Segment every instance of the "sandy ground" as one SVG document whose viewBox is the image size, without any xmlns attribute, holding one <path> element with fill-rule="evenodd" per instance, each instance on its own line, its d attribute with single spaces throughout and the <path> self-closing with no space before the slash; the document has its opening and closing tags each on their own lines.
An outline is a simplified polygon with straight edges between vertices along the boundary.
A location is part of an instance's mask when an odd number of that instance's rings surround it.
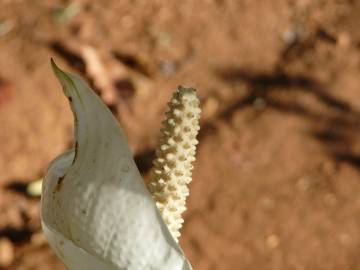
<svg viewBox="0 0 360 270">
<path fill-rule="evenodd" d="M 72 145 L 73 133 L 73 120 L 67 101 L 51 71 L 49 61 L 52 56 L 59 65 L 85 77 L 117 117 L 127 134 L 142 174 L 147 178 L 157 142 L 161 120 L 171 93 L 180 84 L 197 88 L 203 110 L 197 159 L 180 243 L 196 270 L 256 269 L 360 270 L 360 141 L 358 137 L 360 118 L 360 31 L 360 2 L 352 0 L 291 0 L 253 1 L 248 0 L 154 1 L 127 0 L 87 1 L 10 1 L 0 0 L 0 270 L 60 270 L 64 268 L 49 248 L 41 232 L 39 217 L 39 199 L 25 195 L 26 184 L 43 176 L 49 162 Z"/>
</svg>

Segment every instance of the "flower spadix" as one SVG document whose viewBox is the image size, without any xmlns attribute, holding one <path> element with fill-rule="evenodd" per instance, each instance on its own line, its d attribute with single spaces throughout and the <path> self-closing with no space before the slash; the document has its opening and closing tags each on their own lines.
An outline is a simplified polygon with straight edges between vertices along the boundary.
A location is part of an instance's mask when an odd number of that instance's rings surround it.
<svg viewBox="0 0 360 270">
<path fill-rule="evenodd" d="M 127 140 L 122 130 L 111 113 L 94 92 L 76 75 L 62 71 L 52 62 L 53 69 L 63 88 L 65 94 L 69 100 L 75 119 L 75 147 L 57 158 L 51 163 L 44 179 L 41 203 L 41 215 L 43 230 L 56 254 L 70 270 L 190 270 L 191 266 L 161 218 L 154 201 L 143 181 L 134 162 Z"/>
<path fill-rule="evenodd" d="M 164 220 L 175 240 L 181 235 L 179 231 L 182 226 L 183 220 L 181 216 L 186 209 L 186 198 L 189 194 L 188 185 L 192 179 L 193 162 L 195 159 L 196 146 L 198 142 L 196 136 L 200 128 L 199 123 L 200 113 L 199 102 L 194 88 L 186 88 L 179 86 L 168 104 L 170 110 L 166 113 L 167 118 L 163 123 L 162 135 L 160 141 L 160 146 L 156 153 L 156 157 L 151 174 L 151 180 L 148 186 L 156 202 L 156 204 Z"/>
</svg>

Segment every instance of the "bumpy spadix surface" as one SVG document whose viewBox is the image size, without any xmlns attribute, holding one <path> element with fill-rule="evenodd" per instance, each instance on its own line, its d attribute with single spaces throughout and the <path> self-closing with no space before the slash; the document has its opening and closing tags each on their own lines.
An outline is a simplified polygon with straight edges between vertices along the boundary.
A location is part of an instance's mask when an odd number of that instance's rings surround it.
<svg viewBox="0 0 360 270">
<path fill-rule="evenodd" d="M 200 128 L 199 123 L 200 112 L 199 103 L 195 89 L 191 88 L 185 88 L 180 86 L 174 94 L 169 104 L 169 110 L 166 114 L 167 118 L 163 123 L 162 136 L 160 142 L 160 146 L 156 153 L 156 159 L 154 162 L 154 167 L 151 173 L 151 180 L 148 187 L 155 199 L 158 208 L 165 222 L 176 241 L 180 234 L 179 230 L 182 226 L 183 220 L 181 216 L 186 208 L 186 198 L 189 193 L 188 185 L 192 179 L 193 162 L 195 159 L 196 146 L 198 142 L 196 136 Z"/>
<path fill-rule="evenodd" d="M 92 90 L 76 75 L 62 71 L 53 63 L 54 72 L 60 81 L 69 100 L 75 117 L 75 148 L 59 157 L 52 162 L 45 177 L 42 194 L 41 217 L 44 231 L 53 249 L 69 270 L 189 270 L 191 267 L 160 216 L 155 204 L 143 181 L 133 160 L 131 152 L 124 134 L 112 114 Z"/>
</svg>

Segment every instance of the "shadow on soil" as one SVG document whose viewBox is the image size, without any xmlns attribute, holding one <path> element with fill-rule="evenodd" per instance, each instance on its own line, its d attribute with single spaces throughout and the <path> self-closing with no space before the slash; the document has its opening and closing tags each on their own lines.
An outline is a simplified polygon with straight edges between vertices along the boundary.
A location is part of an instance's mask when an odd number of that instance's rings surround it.
<svg viewBox="0 0 360 270">
<path fill-rule="evenodd" d="M 23 195 L 26 196 L 28 196 L 27 191 L 27 184 L 20 181 L 15 180 L 5 187 L 8 190 L 10 190 Z"/>
<path fill-rule="evenodd" d="M 323 143 L 329 153 L 335 160 L 346 162 L 360 170 L 360 154 L 354 152 L 354 144 L 359 133 L 360 121 L 360 113 L 352 108 L 349 104 L 328 94 L 325 88 L 318 82 L 309 77 L 291 75 L 278 71 L 269 74 L 261 73 L 253 73 L 239 69 L 229 69 L 220 72 L 219 74 L 222 79 L 228 83 L 233 84 L 245 84 L 248 90 L 247 95 L 222 112 L 218 117 L 225 121 L 231 118 L 235 111 L 250 106 L 254 106 L 259 99 L 264 106 L 263 112 L 270 108 L 286 113 L 294 114 L 304 117 L 313 124 L 310 133 L 313 137 Z M 315 98 L 317 102 L 320 106 L 309 106 L 294 94 L 297 92 L 308 93 Z"/>
<path fill-rule="evenodd" d="M 143 175 L 149 172 L 151 169 L 153 165 L 152 163 L 155 158 L 155 150 L 153 149 L 147 149 L 143 151 L 135 154 L 134 159 L 137 166 L 141 174 Z"/>
<path fill-rule="evenodd" d="M 22 243 L 30 241 L 31 236 L 33 232 L 30 229 L 26 228 L 19 228 L 5 227 L 0 230 L 0 238 L 5 237 L 12 241 L 14 243 Z"/>
</svg>

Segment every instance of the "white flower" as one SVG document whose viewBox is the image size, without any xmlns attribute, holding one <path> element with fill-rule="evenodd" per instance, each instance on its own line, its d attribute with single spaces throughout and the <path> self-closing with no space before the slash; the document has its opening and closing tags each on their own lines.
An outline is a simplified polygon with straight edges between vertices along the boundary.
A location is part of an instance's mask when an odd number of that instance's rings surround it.
<svg viewBox="0 0 360 270">
<path fill-rule="evenodd" d="M 147 189 L 139 173 L 134 161 L 124 133 L 111 113 L 94 92 L 76 75 L 62 71 L 52 62 L 53 70 L 63 86 L 65 94 L 68 98 L 75 117 L 75 135 L 76 143 L 74 148 L 60 156 L 51 163 L 44 180 L 41 203 L 41 217 L 44 232 L 57 255 L 70 270 L 188 270 L 192 269 L 179 246 L 171 235 L 159 213 L 152 196 Z"/>
</svg>

